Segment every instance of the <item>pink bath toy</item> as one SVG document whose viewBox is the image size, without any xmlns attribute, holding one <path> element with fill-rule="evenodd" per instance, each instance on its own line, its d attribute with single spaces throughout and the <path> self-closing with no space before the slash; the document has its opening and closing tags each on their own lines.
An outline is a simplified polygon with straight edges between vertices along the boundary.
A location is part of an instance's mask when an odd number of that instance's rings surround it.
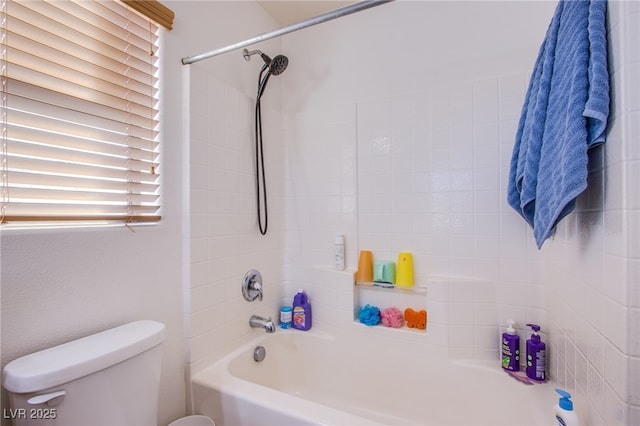
<svg viewBox="0 0 640 426">
<path fill-rule="evenodd" d="M 399 328 L 404 324 L 403 314 L 400 310 L 394 307 L 390 307 L 381 311 L 380 314 L 382 324 L 388 327 Z"/>
</svg>

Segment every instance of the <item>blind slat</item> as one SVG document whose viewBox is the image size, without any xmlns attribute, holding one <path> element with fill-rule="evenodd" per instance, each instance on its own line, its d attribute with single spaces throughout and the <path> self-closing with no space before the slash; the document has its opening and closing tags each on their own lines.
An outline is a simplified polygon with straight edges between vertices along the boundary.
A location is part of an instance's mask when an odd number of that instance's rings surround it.
<svg viewBox="0 0 640 426">
<path fill-rule="evenodd" d="M 157 103 L 153 98 L 147 98 L 148 103 L 140 104 L 126 101 L 128 99 L 118 98 L 110 94 L 56 79 L 54 77 L 21 67 L 15 64 L 7 64 L 11 66 L 11 70 L 7 72 L 8 80 L 13 81 L 20 81 L 30 85 L 35 88 L 42 88 L 43 102 L 48 102 L 46 95 L 54 93 L 62 93 L 83 100 L 126 111 L 130 112 L 137 115 L 144 115 L 149 108 L 155 108 Z M 8 83 L 8 92 L 11 93 L 12 84 Z M 54 92 L 51 88 L 56 88 Z"/>
<path fill-rule="evenodd" d="M 6 28 L 11 32 L 28 36 L 32 35 L 34 41 L 49 46 L 54 49 L 66 50 L 62 47 L 72 46 L 71 50 L 78 51 L 82 49 L 93 51 L 95 55 L 103 56 L 119 63 L 129 63 L 133 66 L 144 71 L 148 65 L 150 59 L 153 64 L 157 63 L 157 58 L 149 58 L 149 43 L 155 46 L 156 42 L 147 38 L 141 46 L 124 50 L 105 43 L 103 39 L 95 39 L 84 33 L 54 20 L 45 15 L 34 14 L 32 10 L 14 1 L 11 5 L 11 22 L 7 22 Z M 156 37 L 155 33 L 152 37 Z"/>
<path fill-rule="evenodd" d="M 11 156 L 49 159 L 54 157 L 57 164 L 63 163 L 65 168 L 70 166 L 70 164 L 81 164 L 84 166 L 90 166 L 132 170 L 145 172 L 149 170 L 152 164 L 144 158 L 144 153 L 138 150 L 131 156 L 120 156 L 106 155 L 100 152 L 89 152 L 81 150 L 63 149 L 56 147 L 19 141 L 10 141 Z M 134 155 L 138 157 L 143 158 L 134 158 Z"/>
<path fill-rule="evenodd" d="M 20 110 L 8 109 L 7 114 L 9 127 L 15 125 L 52 132 L 73 137 L 109 142 L 125 145 L 130 145 L 138 147 L 142 149 L 147 148 L 152 149 L 157 145 L 146 137 L 157 134 L 149 129 L 132 126 L 127 128 L 126 123 L 112 121 L 89 115 L 90 119 L 86 122 L 81 124 L 71 121 L 65 121 L 57 117 L 49 117 Z M 141 141 L 139 144 L 135 138 Z M 69 112 L 70 116 L 75 114 Z M 51 107 L 52 110 L 56 108 Z"/>
<path fill-rule="evenodd" d="M 72 1 L 56 1 L 12 0 L 31 10 L 30 19 L 26 22 L 32 22 L 37 26 L 45 27 L 55 33 L 56 26 L 65 34 L 79 33 L 94 40 L 97 45 L 95 50 L 100 50 L 101 44 L 111 46 L 120 51 L 125 52 L 136 45 L 131 39 L 136 36 L 124 27 L 120 28 L 88 11 L 82 13 Z M 142 53 L 146 50 L 138 48 Z M 131 18 L 136 18 L 132 13 Z M 141 42 L 138 44 L 147 44 Z"/>
<path fill-rule="evenodd" d="M 101 74 L 101 70 L 95 67 L 90 66 L 77 70 L 68 68 L 63 65 L 47 61 L 32 54 L 9 47 L 7 52 L 9 56 L 8 65 L 8 78 L 26 81 L 27 75 L 18 73 L 22 68 L 30 70 L 31 83 L 45 87 L 68 87 L 78 93 L 80 98 L 95 92 L 110 96 L 114 98 L 125 100 L 130 103 L 148 106 L 154 101 L 150 94 L 153 90 L 151 85 L 143 85 L 136 81 L 127 79 L 126 76 Z M 147 94 L 143 93 L 146 88 Z M 84 74 L 88 72 L 94 74 Z"/>
<path fill-rule="evenodd" d="M 132 183 L 120 181 L 99 179 L 94 177 L 82 179 L 77 177 L 72 177 L 51 175 L 35 174 L 16 171 L 12 173 L 12 186 L 20 186 L 31 185 L 39 187 L 49 186 L 63 188 L 71 188 L 83 190 L 131 191 L 134 193 L 148 193 L 155 194 L 160 186 L 156 183 Z"/>
<path fill-rule="evenodd" d="M 6 212 L 7 216 L 31 216 L 62 215 L 77 216 L 100 215 L 114 215 L 123 216 L 123 207 L 120 205 L 96 204 L 60 204 L 38 203 L 21 203 L 13 202 L 8 205 Z M 133 206 L 136 214 L 156 214 L 158 208 L 151 206 Z"/>
<path fill-rule="evenodd" d="M 16 121 L 24 125 L 29 125 L 28 120 L 32 117 L 33 122 L 32 127 L 38 127 L 37 122 L 46 122 L 59 121 L 77 124 L 81 128 L 90 127 L 98 130 L 122 134 L 129 132 L 129 136 L 148 138 L 157 135 L 153 129 L 157 127 L 158 121 L 147 116 L 136 114 L 126 110 L 108 107 L 94 102 L 90 102 L 53 92 L 38 90 L 41 99 L 37 99 L 14 95 L 10 90 L 8 95 L 9 111 L 16 111 Z M 60 133 L 76 134 L 73 130 L 61 128 Z M 147 108 L 147 112 L 152 114 L 153 109 Z M 40 119 L 32 116 L 42 117 Z M 48 127 L 45 123 L 44 128 Z"/>
<path fill-rule="evenodd" d="M 55 19 L 55 14 L 48 14 L 47 10 L 54 6 L 41 0 L 21 2 L 13 0 L 10 6 L 9 14 L 21 20 L 33 28 L 24 34 L 29 35 L 33 30 L 36 35 L 43 32 L 50 35 L 45 43 L 55 49 L 62 40 L 93 51 L 98 55 L 106 56 L 118 62 L 127 63 L 144 72 L 149 60 L 149 42 L 155 45 L 152 39 L 143 44 L 144 48 L 132 46 L 130 42 L 112 38 L 108 39 L 113 43 L 107 43 L 105 38 L 111 34 L 99 33 L 95 35 L 83 31 L 83 28 L 71 27 L 69 22 L 62 22 Z M 42 13 L 37 12 L 42 8 Z M 91 15 L 86 17 L 91 20 Z M 41 31 L 35 31 L 36 28 Z"/>
<path fill-rule="evenodd" d="M 152 175 L 146 170 L 128 170 L 103 167 L 96 167 L 70 163 L 62 163 L 58 161 L 45 160 L 36 158 L 28 158 L 9 155 L 9 171 L 18 171 L 63 176 L 85 178 L 95 178 L 110 179 L 122 182 L 128 182 L 132 180 L 139 182 L 155 182 L 158 175 Z M 11 180 L 8 187 L 11 188 Z"/>
<path fill-rule="evenodd" d="M 67 67 L 80 71 L 86 71 L 86 64 L 92 66 L 108 78 L 124 80 L 126 78 L 137 83 L 138 90 L 142 93 L 148 93 L 148 87 L 153 85 L 157 80 L 149 71 L 149 63 L 139 65 L 145 72 L 135 67 L 131 60 L 123 62 L 107 56 L 99 55 L 94 51 L 62 39 L 57 39 L 52 35 L 18 20 L 12 20 L 11 25 L 7 33 L 6 42 L 7 46 L 18 51 L 27 51 L 31 54 L 36 54 L 42 59 L 63 64 Z M 156 65 L 152 64 L 154 75 L 157 70 Z"/>
<path fill-rule="evenodd" d="M 129 223 L 141 223 L 156 222 L 160 221 L 161 216 L 146 213 L 126 216 L 114 214 L 110 215 L 105 215 L 97 214 L 81 216 L 82 215 L 71 215 L 57 216 L 52 214 L 47 216 L 29 215 L 6 215 L 5 218 L 8 223 L 15 222 L 28 222 L 26 223 L 36 222 L 44 226 L 49 224 L 70 223 L 76 223 L 80 224 L 95 223 L 110 222 L 117 221 Z"/>
<path fill-rule="evenodd" d="M 153 194 L 130 194 L 126 192 L 97 192 L 74 190 L 62 190 L 45 187 L 41 188 L 29 188 L 17 187 L 12 189 L 12 196 L 17 200 L 38 200 L 38 204 L 46 203 L 59 204 L 72 203 L 72 204 L 80 202 L 85 204 L 100 203 L 109 203 L 115 205 L 125 205 L 129 203 L 136 205 L 152 204 L 157 201 L 158 196 Z"/>
<path fill-rule="evenodd" d="M 120 27 L 125 28 L 130 32 L 136 36 L 137 45 L 146 51 L 150 38 L 153 44 L 158 44 L 158 35 L 150 32 L 148 21 L 140 16 L 136 17 L 132 16 L 138 11 L 127 10 L 126 14 L 122 15 L 122 8 L 111 8 L 111 2 L 100 1 L 72 0 L 79 6 L 85 8 L 95 15 L 103 17 L 108 21 L 116 24 Z"/>
<path fill-rule="evenodd" d="M 42 147 L 56 147 L 64 149 L 95 153 L 139 160 L 156 162 L 158 158 L 158 153 L 150 150 L 141 149 L 123 145 L 107 144 L 91 140 L 70 137 L 66 135 L 62 135 L 52 134 L 32 128 L 16 127 L 10 127 L 11 138 L 8 139 L 8 143 L 12 146 L 12 150 L 18 144 L 26 143 L 34 145 L 34 151 Z"/>
</svg>

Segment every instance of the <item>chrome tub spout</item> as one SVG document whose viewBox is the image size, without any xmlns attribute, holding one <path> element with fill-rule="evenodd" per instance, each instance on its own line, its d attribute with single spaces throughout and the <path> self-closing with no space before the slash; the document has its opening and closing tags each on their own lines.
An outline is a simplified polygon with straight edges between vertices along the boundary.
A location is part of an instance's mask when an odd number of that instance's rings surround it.
<svg viewBox="0 0 640 426">
<path fill-rule="evenodd" d="M 252 315 L 249 321 L 249 325 L 254 328 L 264 328 L 267 333 L 273 333 L 276 331 L 276 327 L 274 323 L 271 318 L 266 318 L 255 315 Z"/>
</svg>

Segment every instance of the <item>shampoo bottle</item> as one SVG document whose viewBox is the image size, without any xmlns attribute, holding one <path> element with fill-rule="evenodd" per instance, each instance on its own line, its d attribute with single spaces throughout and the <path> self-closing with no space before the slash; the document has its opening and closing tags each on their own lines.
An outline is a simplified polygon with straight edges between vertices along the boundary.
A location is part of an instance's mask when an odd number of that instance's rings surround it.
<svg viewBox="0 0 640 426">
<path fill-rule="evenodd" d="M 292 327 L 296 329 L 306 331 L 310 329 L 312 324 L 311 306 L 307 296 L 302 289 L 299 289 L 293 300 Z"/>
<path fill-rule="evenodd" d="M 567 392 L 563 390 L 555 388 L 556 392 L 561 395 L 558 405 L 555 406 L 555 416 L 558 426 L 579 426 L 580 424 L 579 417 L 573 409 L 573 403 L 571 400 L 571 395 Z"/>
<path fill-rule="evenodd" d="M 538 381 L 544 381 L 546 378 L 546 347 L 545 343 L 541 341 L 538 331 L 540 331 L 540 326 L 535 324 L 527 324 L 527 326 L 532 327 L 533 333 L 526 343 L 526 366 L 526 373 L 528 378 Z"/>
<path fill-rule="evenodd" d="M 520 367 L 519 353 L 520 351 L 520 339 L 513 327 L 515 322 L 511 319 L 507 321 L 508 326 L 502 337 L 502 368 L 508 371 L 519 371 Z"/>
</svg>

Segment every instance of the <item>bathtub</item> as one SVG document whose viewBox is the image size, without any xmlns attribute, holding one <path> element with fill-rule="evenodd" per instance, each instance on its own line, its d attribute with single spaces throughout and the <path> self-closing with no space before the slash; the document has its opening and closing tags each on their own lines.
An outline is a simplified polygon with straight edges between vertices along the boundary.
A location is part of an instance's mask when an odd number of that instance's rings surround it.
<svg viewBox="0 0 640 426">
<path fill-rule="evenodd" d="M 213 418 L 217 426 L 288 425 L 535 425 L 554 425 L 553 406 L 558 402 L 551 384 L 524 385 L 504 373 L 499 366 L 449 361 L 446 356 L 425 349 L 415 350 L 416 345 L 410 342 L 403 346 L 394 341 L 369 336 L 365 339 L 341 338 L 313 331 L 278 330 L 275 334 L 265 334 L 196 374 L 192 378 L 193 411 Z M 266 358 L 261 362 L 254 361 L 253 352 L 258 344 L 266 348 Z"/>
</svg>

